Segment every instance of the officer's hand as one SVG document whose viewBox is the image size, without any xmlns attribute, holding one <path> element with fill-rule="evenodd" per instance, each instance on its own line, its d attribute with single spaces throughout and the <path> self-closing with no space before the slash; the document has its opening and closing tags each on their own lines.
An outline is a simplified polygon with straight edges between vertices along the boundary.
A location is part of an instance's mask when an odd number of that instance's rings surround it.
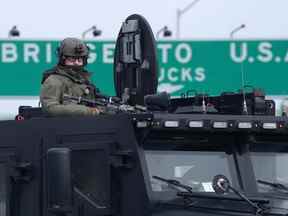
<svg viewBox="0 0 288 216">
<path fill-rule="evenodd" d="M 94 108 L 90 108 L 90 113 L 91 111 L 92 115 L 98 115 L 102 112 L 101 111 L 99 108 L 93 107 Z"/>
</svg>

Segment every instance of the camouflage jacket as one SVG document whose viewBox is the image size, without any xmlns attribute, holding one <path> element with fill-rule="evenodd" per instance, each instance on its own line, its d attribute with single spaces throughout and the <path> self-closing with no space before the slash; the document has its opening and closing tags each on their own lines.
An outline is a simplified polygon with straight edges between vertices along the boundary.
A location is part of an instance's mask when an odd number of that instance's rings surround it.
<svg viewBox="0 0 288 216">
<path fill-rule="evenodd" d="M 57 66 L 47 71 L 43 75 L 40 99 L 41 104 L 44 111 L 51 115 L 87 115 L 94 115 L 91 109 L 85 105 L 81 105 L 71 101 L 63 100 L 63 95 L 66 94 L 70 96 L 81 97 L 88 99 L 95 99 L 96 89 L 94 85 L 89 81 L 89 74 L 87 71 L 77 72 L 69 68 L 65 68 L 61 66 Z"/>
</svg>

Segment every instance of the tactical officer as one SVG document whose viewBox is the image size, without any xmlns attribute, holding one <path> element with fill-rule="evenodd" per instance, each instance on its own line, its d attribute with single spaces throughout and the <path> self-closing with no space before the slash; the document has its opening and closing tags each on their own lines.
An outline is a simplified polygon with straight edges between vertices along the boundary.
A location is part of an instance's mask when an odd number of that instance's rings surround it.
<svg viewBox="0 0 288 216">
<path fill-rule="evenodd" d="M 57 65 L 53 68 L 44 72 L 41 91 L 40 100 L 43 110 L 51 115 L 84 115 L 91 116 L 100 114 L 102 110 L 98 107 L 89 107 L 64 99 L 63 95 L 67 95 L 77 97 L 82 97 L 87 99 L 94 100 L 97 92 L 96 87 L 89 81 L 90 73 L 83 68 L 86 66 L 89 52 L 87 45 L 77 38 L 66 38 L 61 43 L 57 50 L 59 60 Z"/>
</svg>

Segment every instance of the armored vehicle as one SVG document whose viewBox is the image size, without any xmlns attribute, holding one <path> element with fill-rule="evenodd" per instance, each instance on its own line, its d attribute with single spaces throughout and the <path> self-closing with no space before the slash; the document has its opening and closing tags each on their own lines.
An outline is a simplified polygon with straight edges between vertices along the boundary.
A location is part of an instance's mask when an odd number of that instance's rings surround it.
<svg viewBox="0 0 288 216">
<path fill-rule="evenodd" d="M 122 216 L 136 216 L 241 215 L 288 215 L 288 172 L 285 167 L 288 162 L 288 121 L 286 117 L 274 117 L 274 102 L 266 100 L 264 95 L 256 91 L 248 93 L 225 93 L 218 97 L 210 97 L 203 95 L 170 99 L 165 94 L 155 95 L 157 84 L 157 65 L 154 39 L 149 25 L 144 18 L 138 15 L 131 15 L 123 24 L 116 44 L 115 59 L 115 84 L 118 97 L 126 96 L 125 103 L 132 107 L 139 104 L 147 106 L 147 111 L 140 111 L 122 108 L 117 114 L 94 117 L 47 117 L 37 108 L 21 107 L 17 121 L 0 121 L 0 216 L 50 216 L 54 215 L 89 216 L 101 215 Z M 110 99 L 106 105 L 112 104 Z"/>
</svg>

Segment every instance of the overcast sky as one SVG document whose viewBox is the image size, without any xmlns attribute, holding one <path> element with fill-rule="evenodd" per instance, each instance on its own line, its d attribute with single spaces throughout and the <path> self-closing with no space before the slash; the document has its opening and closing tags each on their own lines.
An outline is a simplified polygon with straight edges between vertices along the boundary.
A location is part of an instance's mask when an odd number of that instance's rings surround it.
<svg viewBox="0 0 288 216">
<path fill-rule="evenodd" d="M 21 32 L 23 38 L 30 39 L 46 38 L 61 39 L 68 36 L 81 37 L 81 33 L 93 25 L 99 27 L 103 32 L 102 36 L 98 39 L 115 39 L 122 22 L 124 21 L 126 17 L 134 13 L 138 13 L 144 16 L 150 23 L 155 34 L 161 28 L 166 25 L 173 31 L 175 39 L 176 23 L 176 12 L 177 8 L 182 10 L 194 0 L 106 0 L 102 1 L 96 0 L 41 0 L 1 0 L 0 27 L 1 25 L 0 38 L 7 38 L 7 33 L 13 25 L 17 25 Z M 237 34 L 236 38 L 287 38 L 288 34 L 288 0 L 200 0 L 189 10 L 181 15 L 181 32 L 180 37 L 184 39 L 215 39 L 217 38 L 224 39 L 228 38 L 230 31 L 242 24 L 246 24 L 246 28 Z"/>
</svg>

